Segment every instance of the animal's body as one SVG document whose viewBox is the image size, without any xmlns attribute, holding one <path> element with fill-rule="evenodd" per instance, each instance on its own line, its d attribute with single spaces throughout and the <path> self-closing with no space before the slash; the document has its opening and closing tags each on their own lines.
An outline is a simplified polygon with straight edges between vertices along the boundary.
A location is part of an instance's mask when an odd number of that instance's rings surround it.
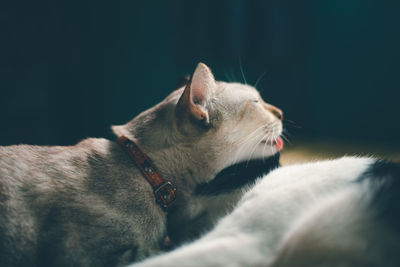
<svg viewBox="0 0 400 267">
<path fill-rule="evenodd" d="M 89 266 L 114 265 L 120 262 L 128 262 L 138 255 L 149 255 L 161 248 L 161 240 L 166 234 L 165 227 L 166 219 L 163 211 L 155 206 L 152 189 L 118 144 L 104 139 L 87 139 L 73 147 L 49 147 L 15 146 L 0 148 L 0 182 L 1 197 L 0 214 L 1 251 L 0 266 L 56 266 L 60 265 L 73 266 Z"/>
<path fill-rule="evenodd" d="M 116 266 L 139 260 L 156 253 L 162 249 L 162 244 L 167 234 L 167 224 L 172 227 L 187 216 L 195 216 L 197 211 L 187 204 L 199 185 L 210 182 L 217 173 L 233 163 L 255 158 L 266 158 L 276 153 L 279 149 L 277 141 L 282 130 L 282 112 L 277 108 L 264 102 L 254 88 L 243 84 L 216 82 L 210 70 L 203 64 L 199 64 L 188 84 L 172 93 L 163 101 L 152 108 L 140 114 L 127 124 L 112 127 L 116 136 L 125 136 L 135 142 L 153 162 L 162 176 L 176 186 L 177 208 L 181 212 L 171 212 L 168 216 L 157 203 L 152 188 L 120 145 L 113 141 L 102 139 L 86 139 L 74 146 L 64 147 L 45 147 L 21 145 L 17 146 L 0 147 L 0 266 Z"/>
</svg>

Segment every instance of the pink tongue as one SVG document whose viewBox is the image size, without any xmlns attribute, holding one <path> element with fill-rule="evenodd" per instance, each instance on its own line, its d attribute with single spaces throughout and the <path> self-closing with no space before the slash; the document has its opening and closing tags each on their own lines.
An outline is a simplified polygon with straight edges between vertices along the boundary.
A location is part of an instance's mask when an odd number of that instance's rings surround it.
<svg viewBox="0 0 400 267">
<path fill-rule="evenodd" d="M 278 151 L 282 150 L 283 146 L 283 141 L 279 136 L 276 141 L 276 147 Z"/>
</svg>

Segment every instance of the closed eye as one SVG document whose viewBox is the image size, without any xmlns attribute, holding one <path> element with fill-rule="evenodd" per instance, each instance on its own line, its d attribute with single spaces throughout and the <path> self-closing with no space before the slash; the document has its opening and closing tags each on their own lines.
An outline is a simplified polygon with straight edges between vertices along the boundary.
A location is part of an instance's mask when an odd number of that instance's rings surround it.
<svg viewBox="0 0 400 267">
<path fill-rule="evenodd" d="M 255 99 L 257 100 L 253 100 L 252 102 L 257 103 L 259 103 L 259 100 Z"/>
</svg>

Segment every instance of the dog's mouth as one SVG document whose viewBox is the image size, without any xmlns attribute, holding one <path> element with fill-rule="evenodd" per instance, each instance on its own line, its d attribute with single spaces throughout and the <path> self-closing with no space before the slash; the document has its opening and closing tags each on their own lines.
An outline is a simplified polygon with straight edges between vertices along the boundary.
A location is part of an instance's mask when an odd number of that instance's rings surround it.
<svg viewBox="0 0 400 267">
<path fill-rule="evenodd" d="M 260 143 L 265 144 L 275 147 L 277 147 L 275 148 L 279 151 L 283 149 L 283 144 L 284 146 L 283 140 L 279 137 L 273 140 L 264 140 Z"/>
</svg>

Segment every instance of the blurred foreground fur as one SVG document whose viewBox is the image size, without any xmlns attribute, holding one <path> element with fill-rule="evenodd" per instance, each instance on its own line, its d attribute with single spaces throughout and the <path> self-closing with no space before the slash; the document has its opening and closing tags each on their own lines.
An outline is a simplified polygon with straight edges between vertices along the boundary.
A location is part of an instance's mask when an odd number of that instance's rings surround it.
<svg viewBox="0 0 400 267">
<path fill-rule="evenodd" d="M 364 266 L 395 267 L 400 266 L 400 164 L 387 162 L 370 158 L 345 157 L 341 159 L 281 167 L 264 176 L 240 199 L 238 204 L 231 213 L 220 220 L 214 229 L 195 242 L 183 246 L 173 251 L 144 261 L 131 266 L 149 267 L 154 266 L 223 266 L 313 267 Z"/>
</svg>

